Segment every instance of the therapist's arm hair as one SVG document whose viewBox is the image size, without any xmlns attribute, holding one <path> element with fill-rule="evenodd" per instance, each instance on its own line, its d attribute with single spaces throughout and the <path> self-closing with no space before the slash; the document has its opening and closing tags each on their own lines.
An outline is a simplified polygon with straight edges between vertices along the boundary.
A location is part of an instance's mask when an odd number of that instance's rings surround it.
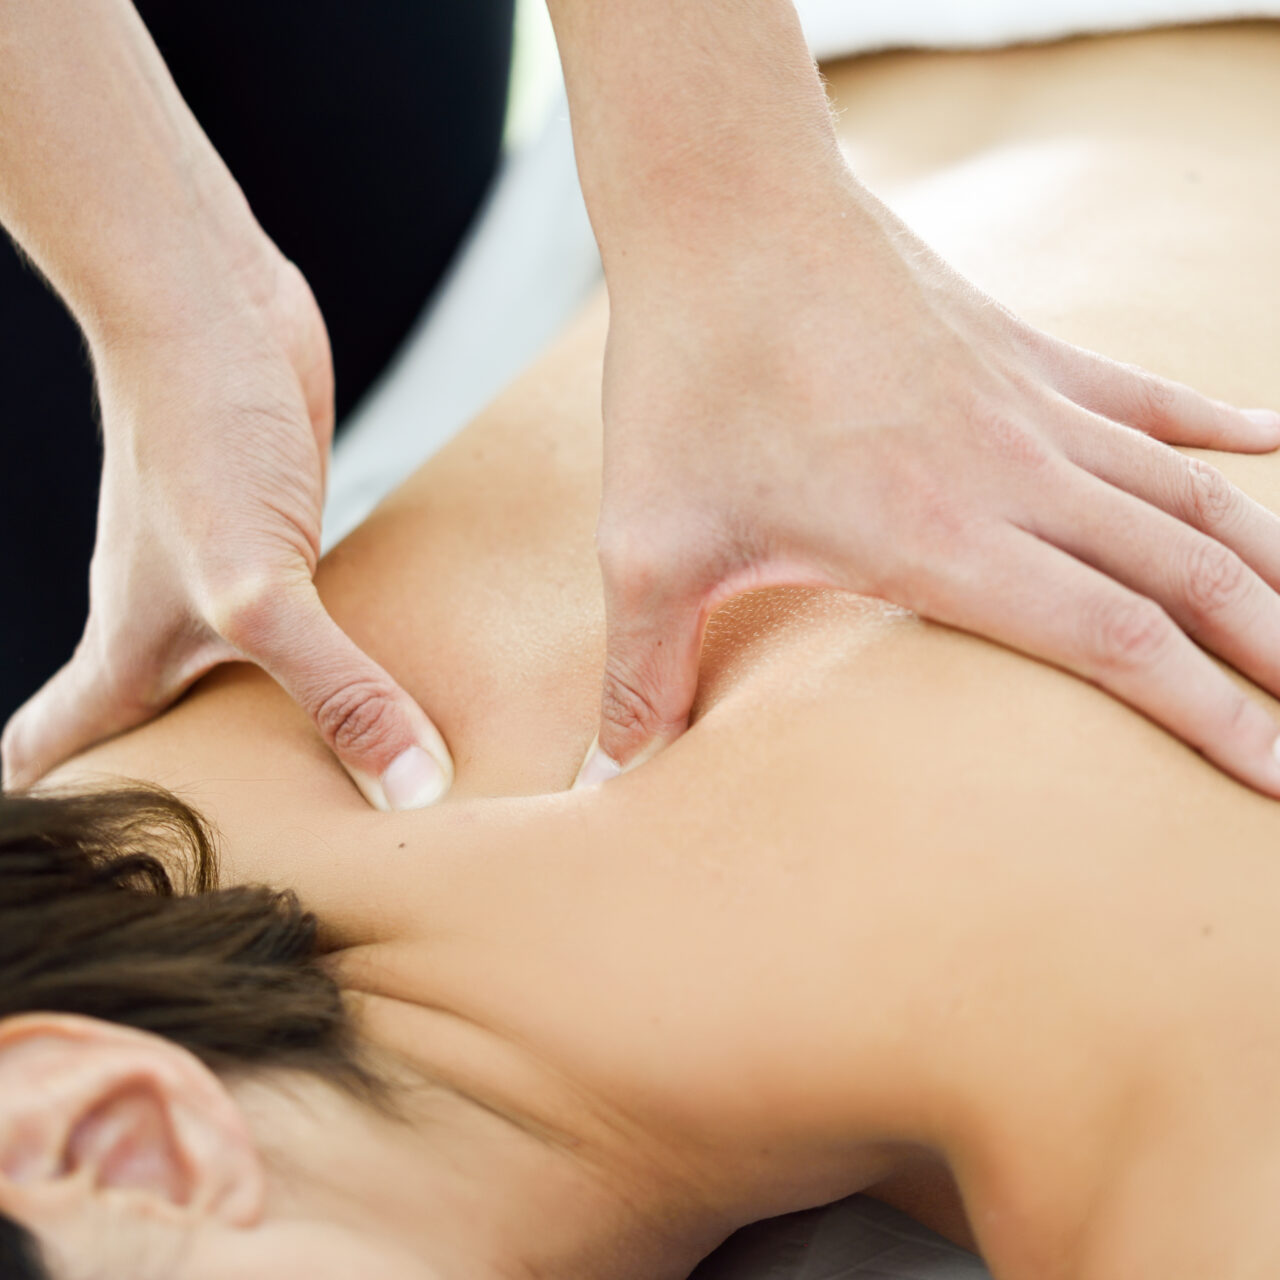
<svg viewBox="0 0 1280 1280">
<path fill-rule="evenodd" d="M 238 280 L 263 237 L 238 187 L 182 99 L 138 14 L 127 0 L 0 0 L 0 221 L 70 307 L 93 347 L 128 337 L 193 327 L 209 298 Z"/>
</svg>

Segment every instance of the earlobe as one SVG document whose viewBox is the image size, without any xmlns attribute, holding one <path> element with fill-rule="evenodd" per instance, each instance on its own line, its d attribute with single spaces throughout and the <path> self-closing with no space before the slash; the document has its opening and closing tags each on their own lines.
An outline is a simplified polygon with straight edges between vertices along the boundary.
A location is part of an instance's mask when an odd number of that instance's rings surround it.
<svg viewBox="0 0 1280 1280">
<path fill-rule="evenodd" d="M 192 1055 L 163 1039 L 90 1019 L 37 1014 L 0 1024 L 0 1212 L 22 1210 L 16 1215 L 35 1226 L 43 1203 L 54 1217 L 67 1212 L 77 1200 L 126 1213 L 149 1206 L 148 1217 L 216 1220 L 233 1227 L 253 1226 L 261 1214 L 265 1192 L 264 1172 L 246 1123 L 220 1081 Z"/>
</svg>

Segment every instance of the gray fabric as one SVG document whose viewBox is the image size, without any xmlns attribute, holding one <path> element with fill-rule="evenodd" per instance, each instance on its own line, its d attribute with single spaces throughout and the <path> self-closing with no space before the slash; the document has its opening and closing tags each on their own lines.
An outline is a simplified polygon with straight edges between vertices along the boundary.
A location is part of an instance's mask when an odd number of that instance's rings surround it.
<svg viewBox="0 0 1280 1280">
<path fill-rule="evenodd" d="M 699 1266 L 690 1280 L 855 1280 L 990 1280 L 990 1274 L 977 1257 L 953 1245 L 902 1214 L 866 1197 L 856 1196 L 832 1205 L 759 1223 L 737 1233 Z"/>
</svg>

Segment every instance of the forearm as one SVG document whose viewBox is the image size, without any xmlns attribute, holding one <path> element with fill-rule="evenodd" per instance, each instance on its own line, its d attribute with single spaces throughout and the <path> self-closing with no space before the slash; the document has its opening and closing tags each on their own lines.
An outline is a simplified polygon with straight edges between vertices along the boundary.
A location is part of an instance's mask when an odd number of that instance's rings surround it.
<svg viewBox="0 0 1280 1280">
<path fill-rule="evenodd" d="M 757 244 L 774 227 L 827 214 L 828 192 L 846 197 L 853 185 L 841 158 L 821 81 L 810 57 L 791 0 L 550 0 L 570 96 L 579 166 L 587 202 L 611 279 L 636 262 L 646 270 L 717 258 L 745 239 Z"/>
<path fill-rule="evenodd" d="M 0 220 L 65 300 L 93 342 L 121 331 L 179 326 L 209 306 L 211 294 L 232 286 L 239 262 L 262 237 L 236 185 L 181 98 L 143 24 L 127 0 L 0 0 Z"/>
</svg>

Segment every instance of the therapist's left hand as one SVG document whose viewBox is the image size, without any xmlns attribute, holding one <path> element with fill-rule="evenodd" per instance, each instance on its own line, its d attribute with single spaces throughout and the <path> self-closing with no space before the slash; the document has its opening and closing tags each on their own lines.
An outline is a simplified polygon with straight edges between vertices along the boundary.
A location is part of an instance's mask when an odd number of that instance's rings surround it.
<svg viewBox="0 0 1280 1280">
<path fill-rule="evenodd" d="M 884 210 L 850 200 L 849 207 L 815 212 L 810 226 L 791 218 L 785 236 L 756 226 L 752 237 L 767 253 L 727 243 L 725 255 L 643 264 L 610 282 L 613 313 L 606 366 L 604 499 L 598 539 L 607 607 L 608 639 L 600 735 L 579 776 L 579 786 L 601 782 L 649 757 L 688 727 L 707 616 L 731 595 L 774 585 L 817 585 L 877 596 L 1047 660 L 1110 690 L 1258 790 L 1280 796 L 1277 724 L 1208 658 L 1207 648 L 1264 687 L 1280 694 L 1280 520 L 1228 484 L 1216 470 L 1167 446 L 1174 444 L 1256 452 L 1280 446 L 1280 414 L 1240 410 L 1037 332 L 955 274 Z"/>
</svg>

